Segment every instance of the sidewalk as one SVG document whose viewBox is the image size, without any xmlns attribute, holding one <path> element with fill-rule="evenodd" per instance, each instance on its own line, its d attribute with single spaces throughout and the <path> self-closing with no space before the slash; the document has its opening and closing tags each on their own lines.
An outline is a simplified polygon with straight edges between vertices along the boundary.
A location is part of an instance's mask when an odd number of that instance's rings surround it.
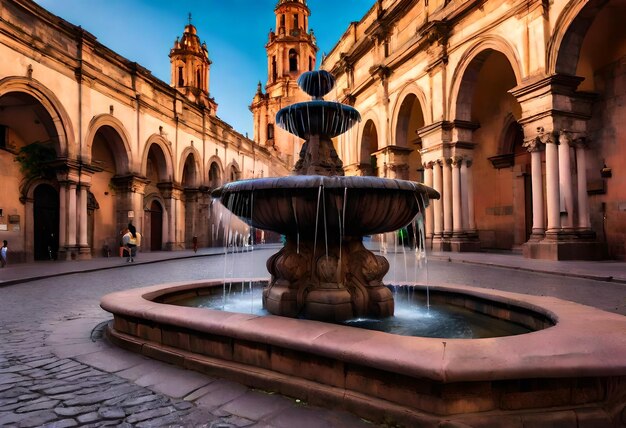
<svg viewBox="0 0 626 428">
<path fill-rule="evenodd" d="M 504 268 L 563 276 L 626 284 L 626 262 L 614 261 L 553 261 L 526 259 L 518 254 L 481 252 L 475 253 L 433 252 L 429 254 L 429 260 L 443 261 L 500 267 Z M 125 259 L 116 257 L 76 261 L 45 261 L 10 265 L 0 270 L 0 287 L 52 277 L 81 272 L 88 272 L 126 267 L 134 265 L 126 263 Z M 224 248 L 201 248 L 195 254 L 192 250 L 151 252 L 140 253 L 133 264 L 142 264 L 157 263 L 162 261 L 198 257 L 204 257 L 224 254 Z M 280 244 L 256 245 L 256 248 L 280 248 Z"/>
</svg>

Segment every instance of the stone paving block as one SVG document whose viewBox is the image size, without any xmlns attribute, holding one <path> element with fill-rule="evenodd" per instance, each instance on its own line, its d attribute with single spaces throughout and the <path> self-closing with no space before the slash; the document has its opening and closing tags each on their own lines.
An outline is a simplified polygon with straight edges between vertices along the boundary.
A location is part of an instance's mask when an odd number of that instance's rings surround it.
<svg viewBox="0 0 626 428">
<path fill-rule="evenodd" d="M 288 408 L 265 421 L 271 426 L 277 428 L 291 428 L 295 427 L 302 428 L 319 428 L 323 427 L 344 428 L 372 428 L 372 425 L 346 412 L 332 412 L 324 409 L 301 406 L 296 406 Z"/>
<path fill-rule="evenodd" d="M 112 373 L 124 370 L 140 364 L 145 361 L 144 357 L 120 349 L 110 348 L 103 352 L 100 350 L 91 353 L 87 353 L 77 356 L 76 360 L 88 365 L 109 373 Z"/>
<path fill-rule="evenodd" d="M 121 386 L 77 397 L 66 401 L 65 404 L 69 406 L 77 406 L 94 404 L 99 403 L 117 396 L 127 394 L 135 390 L 134 385 L 125 385 Z"/>
<path fill-rule="evenodd" d="M 163 366 L 163 363 L 153 360 L 143 358 L 143 361 L 139 364 L 133 367 L 117 372 L 116 371 L 116 375 L 120 377 L 131 381 L 135 381 L 143 376 L 147 373 L 158 370 Z"/>
<path fill-rule="evenodd" d="M 262 420 L 267 416 L 274 413 L 280 412 L 295 405 L 294 402 L 280 395 L 272 395 L 255 391 L 249 391 L 224 405 L 221 409 L 234 415 L 240 416 L 252 420 Z"/>
<path fill-rule="evenodd" d="M 58 419 L 55 413 L 51 411 L 40 411 L 23 415 L 26 416 L 18 422 L 17 426 L 21 428 L 22 427 L 39 427 L 44 425 L 52 421 Z"/>
<path fill-rule="evenodd" d="M 85 424 L 91 422 L 97 421 L 101 418 L 97 412 L 91 412 L 89 413 L 83 414 L 77 417 L 78 422 L 82 423 L 80 424 Z"/>
<path fill-rule="evenodd" d="M 149 410 L 144 412 L 134 413 L 127 418 L 126 417 L 126 421 L 132 424 L 136 424 L 136 423 L 148 420 L 157 418 L 168 415 L 175 411 L 174 407 L 168 406 L 166 407 L 162 407 L 155 409 Z"/>
<path fill-rule="evenodd" d="M 46 428 L 68 428 L 78 426 L 78 423 L 73 419 L 64 419 L 62 420 L 49 423 Z"/>
<path fill-rule="evenodd" d="M 42 393 L 49 395 L 61 394 L 68 393 L 81 390 L 84 387 L 79 384 L 71 384 L 69 385 L 52 387 L 47 389 L 43 389 Z"/>
<path fill-rule="evenodd" d="M 93 412 L 97 410 L 98 406 L 75 406 L 71 407 L 57 407 L 52 410 L 58 415 L 65 417 L 74 417 L 79 415 L 88 413 Z"/>
<path fill-rule="evenodd" d="M 23 370 L 31 369 L 32 367 L 29 366 L 24 364 L 18 364 L 16 365 L 11 365 L 7 367 L 0 368 L 0 375 L 8 373 L 15 373 L 19 372 Z"/>
<path fill-rule="evenodd" d="M 168 415 L 156 418 L 153 418 L 136 424 L 134 425 L 138 428 L 167 427 L 180 426 L 184 427 L 185 425 L 183 422 L 183 417 L 177 413 L 173 413 Z"/>
<path fill-rule="evenodd" d="M 212 409 L 223 406 L 225 404 L 245 394 L 248 390 L 248 388 L 240 384 L 224 380 L 217 380 L 209 385 L 207 389 L 207 393 L 195 401 L 196 405 Z"/>
<path fill-rule="evenodd" d="M 245 418 L 238 416 L 231 416 L 224 419 L 224 422 L 231 426 L 238 427 L 242 428 L 252 426 L 255 422 L 255 421 Z"/>
<path fill-rule="evenodd" d="M 59 358 L 51 356 L 46 356 L 48 357 L 44 358 L 27 362 L 26 365 L 32 367 L 30 368 L 35 368 L 47 365 L 48 364 L 56 362 Z"/>
<path fill-rule="evenodd" d="M 124 410 L 120 408 L 114 407 L 102 407 L 98 409 L 98 414 L 104 419 L 123 419 L 127 416 Z"/>
<path fill-rule="evenodd" d="M 28 404 L 19 408 L 14 412 L 19 413 L 29 413 L 34 411 L 43 410 L 53 409 L 59 402 L 58 400 L 52 400 L 46 399 L 43 401 Z"/>
<path fill-rule="evenodd" d="M 7 391 L 0 392 L 0 398 L 16 398 L 20 396 L 21 395 L 29 393 L 30 391 L 22 386 L 17 386 L 13 385 L 10 389 L 6 390 Z"/>
</svg>

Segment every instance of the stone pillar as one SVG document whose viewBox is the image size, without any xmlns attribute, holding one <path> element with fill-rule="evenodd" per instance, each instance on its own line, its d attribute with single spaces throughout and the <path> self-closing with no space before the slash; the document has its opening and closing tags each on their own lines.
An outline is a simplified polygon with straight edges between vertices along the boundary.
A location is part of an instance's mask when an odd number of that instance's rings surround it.
<svg viewBox="0 0 626 428">
<path fill-rule="evenodd" d="M 578 204 L 578 227 L 582 230 L 591 230 L 591 224 L 589 214 L 588 202 L 587 185 L 586 162 L 586 140 L 583 138 L 579 138 L 576 143 L 577 174 Z"/>
<path fill-rule="evenodd" d="M 461 184 L 461 165 L 464 160 L 460 157 L 454 157 L 451 161 L 452 183 L 452 196 L 453 214 L 452 218 L 453 222 L 453 235 L 456 236 L 462 235 L 463 231 L 462 203 Z"/>
<path fill-rule="evenodd" d="M 437 161 L 433 163 L 433 188 L 441 195 L 439 200 L 433 200 L 433 239 L 441 239 L 443 236 L 443 196 L 444 198 L 442 175 L 442 170 L 441 161 Z"/>
<path fill-rule="evenodd" d="M 462 225 L 463 231 L 467 233 L 470 229 L 469 222 L 469 194 L 470 190 L 468 180 L 468 165 L 472 161 L 462 161 L 460 169 L 461 191 L 461 199 Z"/>
<path fill-rule="evenodd" d="M 67 246 L 69 250 L 67 254 L 68 259 L 72 257 L 71 254 L 75 249 L 77 245 L 77 187 L 76 183 L 70 182 L 68 187 L 67 226 Z"/>
<path fill-rule="evenodd" d="M 437 200 L 432 200 L 426 210 L 425 217 L 425 230 L 427 245 L 428 248 L 432 241 L 434 232 L 434 202 Z M 429 187 L 434 187 L 433 162 L 429 162 L 424 164 L 424 184 Z"/>
<path fill-rule="evenodd" d="M 545 234 L 545 215 L 544 208 L 543 185 L 543 180 L 541 154 L 539 141 L 534 139 L 525 144 L 531 154 L 531 182 L 533 210 L 533 220 L 531 240 L 540 240 L 544 238 Z"/>
<path fill-rule="evenodd" d="M 78 208 L 78 236 L 79 254 L 81 258 L 90 258 L 91 252 L 88 242 L 88 233 L 87 229 L 88 225 L 88 214 L 87 210 L 88 198 L 88 187 L 84 185 L 80 185 L 78 188 L 78 198 L 77 202 Z"/>
<path fill-rule="evenodd" d="M 64 251 L 67 244 L 67 195 L 66 182 L 60 182 L 59 189 L 59 252 Z"/>
<path fill-rule="evenodd" d="M 561 227 L 571 231 L 574 227 L 574 214 L 573 193 L 572 176 L 571 172 L 570 137 L 566 131 L 560 131 L 559 136 L 558 154 L 559 172 L 560 195 L 563 201 L 563 205 L 560 211 L 566 213 L 566 215 L 562 221 Z"/>
<path fill-rule="evenodd" d="M 559 167 L 557 142 L 552 138 L 546 139 L 546 182 L 547 204 L 548 221 L 547 226 L 547 232 L 552 233 L 557 233 L 561 231 L 560 214 L 560 202 L 559 179 Z"/>
<path fill-rule="evenodd" d="M 468 218 L 469 232 L 472 234 L 476 234 L 477 230 L 475 218 L 474 200 L 473 175 L 472 160 L 467 160 L 467 177 L 466 181 L 468 209 Z"/>
<path fill-rule="evenodd" d="M 444 226 L 443 233 L 444 237 L 449 237 L 452 235 L 453 221 L 452 204 L 453 200 L 452 187 L 452 180 L 451 159 L 447 157 L 444 161 L 442 166 L 443 170 L 443 204 Z"/>
</svg>

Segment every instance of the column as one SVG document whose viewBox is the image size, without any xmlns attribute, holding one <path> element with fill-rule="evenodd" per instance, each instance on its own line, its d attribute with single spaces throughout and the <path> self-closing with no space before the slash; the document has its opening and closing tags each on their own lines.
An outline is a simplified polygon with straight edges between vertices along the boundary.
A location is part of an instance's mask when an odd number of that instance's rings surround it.
<svg viewBox="0 0 626 428">
<path fill-rule="evenodd" d="M 560 207 L 568 214 L 563 221 L 562 227 L 568 229 L 573 229 L 574 225 L 573 187 L 572 184 L 571 166 L 570 143 L 571 139 L 569 134 L 565 131 L 560 131 L 559 136 L 558 154 L 559 174 L 560 194 L 563 200 L 564 207 Z"/>
<path fill-rule="evenodd" d="M 473 177 L 472 160 L 467 160 L 467 170 L 466 185 L 467 201 L 468 205 L 467 209 L 468 217 L 468 222 L 469 230 L 472 234 L 476 233 L 475 211 L 474 207 L 473 184 Z"/>
<path fill-rule="evenodd" d="M 460 167 L 464 160 L 460 157 L 453 157 L 451 166 L 452 178 L 452 186 L 453 222 L 453 234 L 456 236 L 462 234 L 463 230 L 462 206 L 461 183 L 461 176 Z"/>
<path fill-rule="evenodd" d="M 461 209 L 462 221 L 462 227 L 465 233 L 470 230 L 469 221 L 469 196 L 468 194 L 470 190 L 468 187 L 468 165 L 472 161 L 462 161 L 460 168 L 461 192 L 461 201 L 462 205 Z"/>
<path fill-rule="evenodd" d="M 79 218 L 78 227 L 78 243 L 80 247 L 88 247 L 88 236 L 87 229 L 88 221 L 87 214 L 88 194 L 87 187 L 83 185 L 79 186 L 78 203 L 78 214 Z"/>
<path fill-rule="evenodd" d="M 443 204 L 444 226 L 444 236 L 448 237 L 451 236 L 453 227 L 452 220 L 452 203 L 453 199 L 452 190 L 452 182 L 451 159 L 445 159 L 442 166 L 443 170 Z"/>
<path fill-rule="evenodd" d="M 444 195 L 443 190 L 442 172 L 441 161 L 436 161 L 433 165 L 433 186 L 436 191 L 440 193 L 440 199 L 434 200 L 433 203 L 433 216 L 434 214 L 433 224 L 434 228 L 433 232 L 435 238 L 441 238 L 443 234 L 443 228 L 442 224 L 443 216 L 443 212 L 442 208 Z"/>
<path fill-rule="evenodd" d="M 76 193 L 77 187 L 76 183 L 69 183 L 68 194 L 68 204 L 67 211 L 68 217 L 67 228 L 67 238 L 68 236 L 67 245 L 68 247 L 72 248 L 76 247 L 77 243 L 77 191 Z"/>
<path fill-rule="evenodd" d="M 547 232 L 551 232 L 554 233 L 560 231 L 561 227 L 560 218 L 560 203 L 559 180 L 559 167 L 557 142 L 552 138 L 548 138 L 546 141 L 546 179 L 547 207 L 548 217 Z"/>
<path fill-rule="evenodd" d="M 545 234 L 545 220 L 543 190 L 543 184 L 542 165 L 540 147 L 541 147 L 538 142 L 533 140 L 527 149 L 531 152 L 531 182 L 533 218 L 532 233 L 531 239 L 538 240 L 542 239 Z"/>
<path fill-rule="evenodd" d="M 59 191 L 59 250 L 64 251 L 67 244 L 67 195 L 66 182 L 60 182 Z"/>
<path fill-rule="evenodd" d="M 576 150 L 577 167 L 578 211 L 578 226 L 580 229 L 587 230 L 591 229 L 588 205 L 587 183 L 586 168 L 586 142 L 584 138 L 577 139 Z"/>
<path fill-rule="evenodd" d="M 435 200 L 432 200 L 426 210 L 425 217 L 425 229 L 426 239 L 432 239 L 434 231 L 434 204 Z M 429 187 L 434 187 L 433 168 L 433 162 L 429 162 L 424 164 L 424 184 Z"/>
</svg>

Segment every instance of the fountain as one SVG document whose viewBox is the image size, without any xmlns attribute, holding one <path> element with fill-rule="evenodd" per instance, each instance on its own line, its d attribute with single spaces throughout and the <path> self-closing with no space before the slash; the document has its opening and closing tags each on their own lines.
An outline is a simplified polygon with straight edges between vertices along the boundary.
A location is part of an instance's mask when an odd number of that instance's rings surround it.
<svg viewBox="0 0 626 428">
<path fill-rule="evenodd" d="M 346 409 L 373 421 L 394 425 L 439 427 L 444 426 L 484 427 L 501 426 L 622 426 L 626 421 L 626 317 L 550 297 L 533 296 L 462 286 L 429 286 L 430 301 L 447 304 L 520 325 L 531 333 L 474 339 L 410 337 L 319 321 L 343 321 L 355 316 L 388 317 L 394 313 L 393 296 L 382 282 L 389 265 L 386 259 L 364 248 L 362 236 L 394 230 L 409 223 L 438 193 L 418 183 L 369 177 L 345 177 L 331 139 L 349 129 L 360 117 L 351 107 L 322 100 L 335 83 L 327 72 L 305 73 L 299 83 L 315 99 L 280 110 L 277 123 L 306 140 L 293 176 L 228 183 L 216 192 L 227 208 L 253 226 L 285 234 L 287 244 L 266 262 L 272 278 L 262 292 L 264 305 L 273 315 L 264 316 L 176 305 L 186 299 L 213 294 L 224 286 L 224 280 L 167 284 L 104 295 L 100 306 L 115 315 L 106 332 L 112 342 L 132 351 L 198 371 L 297 398 L 313 404 Z M 230 278 L 230 282 L 263 282 L 268 278 Z M 413 284 L 418 292 L 426 287 Z"/>
<path fill-rule="evenodd" d="M 395 231 L 409 224 L 417 214 L 425 209 L 430 198 L 440 197 L 435 190 L 414 182 L 373 177 L 343 177 L 342 163 L 335 150 L 331 139 L 349 130 L 360 118 L 359 113 L 350 106 L 321 99 L 334 87 L 335 81 L 331 74 L 323 70 L 307 72 L 301 75 L 297 83 L 313 100 L 288 106 L 278 112 L 276 119 L 279 126 L 305 140 L 292 177 L 245 180 L 227 184 L 214 192 L 226 207 L 253 227 L 275 231 L 287 237 L 283 249 L 269 259 L 267 265 L 272 278 L 263 295 L 264 305 L 269 312 L 276 315 L 330 321 L 341 321 L 357 317 L 388 317 L 394 314 L 393 293 L 381 282 L 390 267 L 384 256 L 376 255 L 363 246 L 362 236 Z"/>
</svg>

